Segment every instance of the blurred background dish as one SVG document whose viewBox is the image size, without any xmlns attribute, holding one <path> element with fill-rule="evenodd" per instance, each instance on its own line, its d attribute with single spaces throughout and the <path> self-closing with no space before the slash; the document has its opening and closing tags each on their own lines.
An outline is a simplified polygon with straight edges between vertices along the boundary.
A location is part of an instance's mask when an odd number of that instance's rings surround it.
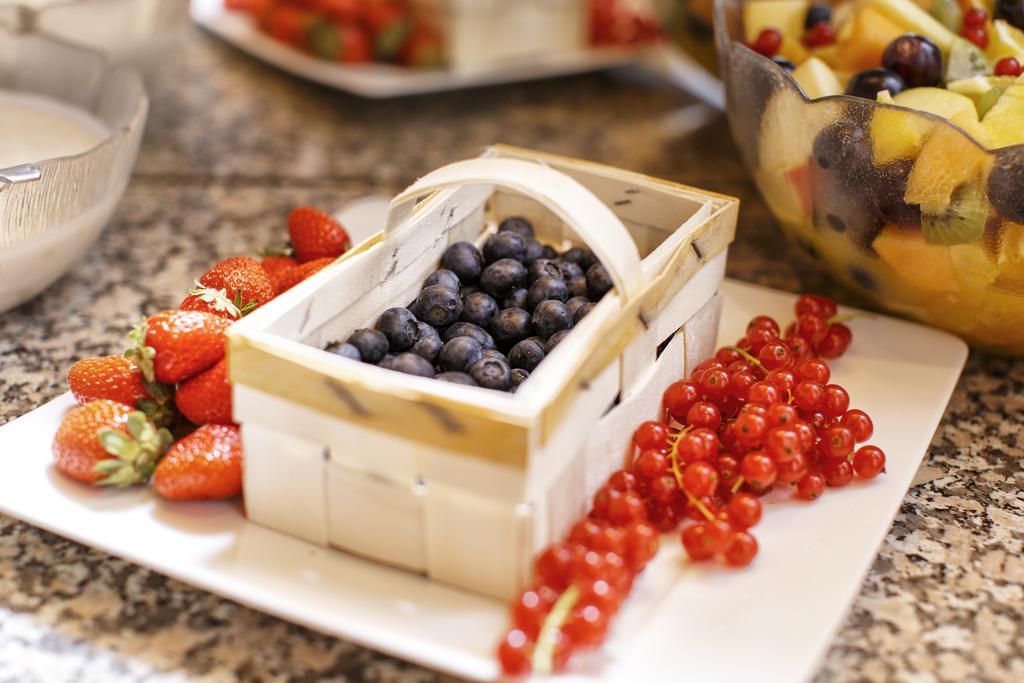
<svg viewBox="0 0 1024 683">
<path fill-rule="evenodd" d="M 38 294 L 54 281 L 89 248 L 107 222 L 125 190 L 138 150 L 149 104 L 139 75 L 129 68 L 111 65 L 98 53 L 38 35 L 13 35 L 0 28 L 0 173 L 0 313 Z"/>
<path fill-rule="evenodd" d="M 746 46 L 751 32 L 745 10 L 759 1 L 716 0 L 716 33 L 731 131 L 744 162 L 784 233 L 814 263 L 877 305 L 954 332 L 976 345 L 1016 354 L 1024 352 L 1024 144 L 989 151 L 964 129 L 980 124 L 969 99 L 972 120 L 956 118 L 956 123 L 932 113 L 858 97 L 837 94 L 810 100 L 786 68 Z M 802 29 L 807 3 L 796 1 L 794 13 Z M 899 13 L 892 13 L 899 32 L 913 33 L 913 26 L 899 24 Z M 920 88 L 940 95 L 951 91 L 939 88 Z"/>
<path fill-rule="evenodd" d="M 168 49 L 188 20 L 188 0 L 0 0 L 0 27 L 15 32 L 30 31 L 98 50 L 115 62 L 147 69 Z"/>
</svg>

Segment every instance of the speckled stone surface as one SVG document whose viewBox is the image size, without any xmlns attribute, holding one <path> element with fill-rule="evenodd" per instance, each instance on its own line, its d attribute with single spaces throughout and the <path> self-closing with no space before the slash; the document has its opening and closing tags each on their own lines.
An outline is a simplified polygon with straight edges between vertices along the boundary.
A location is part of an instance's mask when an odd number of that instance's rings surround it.
<svg viewBox="0 0 1024 683">
<path fill-rule="evenodd" d="M 581 156 L 738 195 L 744 200 L 740 231 L 729 262 L 730 275 L 789 290 L 833 291 L 826 278 L 804 267 L 780 237 L 736 158 L 723 120 L 686 139 L 673 134 L 673 114 L 687 99 L 676 93 L 603 75 L 400 101 L 366 102 L 291 79 L 192 30 L 152 78 L 152 113 L 135 176 L 112 224 L 99 242 L 66 277 L 35 301 L 0 316 L 0 424 L 64 392 L 64 371 L 77 358 L 120 351 L 124 334 L 139 316 L 176 303 L 194 276 L 220 257 L 253 251 L 280 237 L 288 207 L 308 202 L 329 208 L 370 192 L 392 193 L 436 165 L 475 154 L 486 143 L 501 141 Z M 816 676 L 816 681 L 1024 681 L 1024 559 L 1024 444 L 1018 443 L 1024 396 L 1024 362 L 973 354 L 929 453 L 866 582 Z M 450 679 L 255 612 L 10 519 L 0 517 L 0 683 L 172 681 L 437 681 Z"/>
</svg>

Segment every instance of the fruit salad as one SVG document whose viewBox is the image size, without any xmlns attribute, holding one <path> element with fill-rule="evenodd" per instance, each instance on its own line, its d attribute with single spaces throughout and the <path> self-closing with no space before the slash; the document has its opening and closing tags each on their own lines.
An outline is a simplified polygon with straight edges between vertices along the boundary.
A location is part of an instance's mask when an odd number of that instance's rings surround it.
<svg viewBox="0 0 1024 683">
<path fill-rule="evenodd" d="M 327 350 L 340 356 L 409 374 L 465 385 L 507 391 L 515 391 L 576 325 L 613 286 L 608 272 L 588 248 L 572 247 L 561 253 L 535 239 L 532 225 L 522 217 L 508 217 L 500 223 L 498 231 L 487 239 L 481 250 L 469 242 L 456 242 L 446 249 L 440 267 L 425 280 L 419 294 L 409 306 L 389 308 L 380 315 L 373 328 L 358 329 L 345 340 L 328 345 Z"/>
<path fill-rule="evenodd" d="M 934 0 L 926 7 L 909 0 L 865 0 L 830 6 L 795 0 L 720 0 L 717 29 L 731 128 L 745 162 L 784 232 L 806 255 L 878 304 L 958 333 L 973 343 L 1011 353 L 1024 353 L 1024 74 L 1023 3 L 1001 0 L 985 6 Z"/>
</svg>

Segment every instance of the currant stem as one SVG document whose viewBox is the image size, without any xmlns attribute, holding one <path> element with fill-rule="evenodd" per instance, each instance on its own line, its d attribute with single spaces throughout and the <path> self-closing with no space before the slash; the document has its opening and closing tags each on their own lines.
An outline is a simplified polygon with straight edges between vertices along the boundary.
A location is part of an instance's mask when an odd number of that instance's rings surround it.
<svg viewBox="0 0 1024 683">
<path fill-rule="evenodd" d="M 744 477 L 741 474 L 734 483 L 730 490 L 731 493 L 735 494 L 739 489 L 745 481 Z"/>
<path fill-rule="evenodd" d="M 532 658 L 532 667 L 534 672 L 544 675 L 550 675 L 553 671 L 555 649 L 558 643 L 557 634 L 569 616 L 580 595 L 579 589 L 573 583 L 559 597 L 546 617 L 538 635 Z"/>
<path fill-rule="evenodd" d="M 859 318 L 873 318 L 877 317 L 869 313 L 861 312 L 855 313 L 838 314 L 828 319 L 828 324 L 844 323 Z"/>
<path fill-rule="evenodd" d="M 733 346 L 728 348 L 737 352 L 748 362 L 759 369 L 763 372 L 767 373 L 766 369 L 759 359 L 755 357 L 743 349 L 738 347 Z"/>
</svg>

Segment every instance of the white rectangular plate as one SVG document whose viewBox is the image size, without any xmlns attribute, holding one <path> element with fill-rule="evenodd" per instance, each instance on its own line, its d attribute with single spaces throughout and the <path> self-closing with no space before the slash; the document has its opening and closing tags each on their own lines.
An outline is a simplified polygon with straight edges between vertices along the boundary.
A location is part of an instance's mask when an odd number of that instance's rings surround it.
<svg viewBox="0 0 1024 683">
<path fill-rule="evenodd" d="M 657 681 L 718 680 L 798 681 L 810 678 L 871 564 L 935 431 L 967 356 L 967 347 L 958 338 L 919 325 L 881 316 L 853 320 L 854 342 L 848 355 L 833 364 L 834 378 L 850 390 L 853 405 L 869 411 L 875 422 L 874 442 L 888 454 L 888 472 L 872 482 L 829 491 L 817 503 L 770 502 L 756 534 L 762 550 L 751 567 L 738 571 L 686 563 L 676 537 L 664 537 L 662 550 L 643 575 L 618 618 L 606 645 L 564 677 L 566 681 L 629 680 Z M 63 414 L 75 403 L 66 395 L 0 428 L 0 452 L 6 476 L 0 478 L 0 510 L 35 525 L 279 617 L 433 668 L 471 679 L 491 680 L 499 676 L 492 653 L 506 623 L 507 606 L 339 552 L 317 547 L 248 522 L 236 503 L 170 503 L 142 489 L 125 491 L 96 490 L 67 480 L 51 467 L 50 442 Z M 782 322 L 791 319 L 792 295 L 727 280 L 720 343 L 733 343 L 753 315 L 767 312 Z"/>
<path fill-rule="evenodd" d="M 294 75 L 368 98 L 384 98 L 444 91 L 538 79 L 593 71 L 631 64 L 640 59 L 641 51 L 627 47 L 596 48 L 568 54 L 519 61 L 483 70 L 463 73 L 445 69 L 425 70 L 382 64 L 347 65 L 313 57 L 274 40 L 259 30 L 250 19 L 242 13 L 225 9 L 223 0 L 191 0 L 191 15 L 196 23 L 238 49 Z"/>
</svg>

